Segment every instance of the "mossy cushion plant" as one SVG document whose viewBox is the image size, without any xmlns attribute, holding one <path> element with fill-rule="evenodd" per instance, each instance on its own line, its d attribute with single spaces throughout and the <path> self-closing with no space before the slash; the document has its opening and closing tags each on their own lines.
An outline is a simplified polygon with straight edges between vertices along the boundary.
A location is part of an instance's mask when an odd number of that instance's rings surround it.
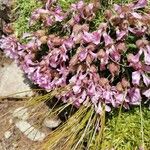
<svg viewBox="0 0 150 150">
<path fill-rule="evenodd" d="M 29 26 L 35 26 L 38 22 L 39 30 L 28 33 L 25 33 L 22 38 L 27 42 L 22 43 L 13 35 L 0 39 L 1 47 L 8 56 L 14 59 L 26 74 L 31 81 L 48 92 L 46 95 L 33 98 L 32 102 L 38 103 L 43 100 L 45 101 L 55 97 L 65 105 L 54 110 L 50 115 L 58 114 L 67 107 L 72 105 L 78 109 L 68 120 L 58 128 L 52 132 L 43 148 L 52 150 L 55 149 L 99 149 L 143 149 L 149 147 L 148 138 L 149 128 L 143 114 L 148 112 L 142 109 L 143 104 L 150 96 L 150 45 L 149 41 L 150 31 L 150 11 L 145 0 L 140 0 L 136 2 L 122 5 L 115 4 L 112 10 L 106 10 L 103 17 L 104 19 L 100 21 L 99 25 L 92 28 L 96 14 L 99 9 L 97 3 L 87 3 L 80 1 L 72 4 L 68 10 L 63 3 L 64 9 L 58 4 L 56 0 L 48 0 L 44 7 L 38 8 L 33 12 L 29 21 Z M 130 122 L 127 130 L 123 128 L 125 124 L 124 119 Z M 139 110 L 136 108 L 133 115 L 131 109 L 135 105 L 139 106 Z M 130 112 L 124 112 L 122 116 L 122 110 L 127 110 Z M 112 109 L 119 109 L 119 114 L 114 110 Z M 132 130 L 131 126 L 138 127 Z M 132 122 L 133 118 L 135 118 L 135 122 Z M 130 132 L 135 136 L 130 136 Z M 128 134 L 132 139 L 128 139 Z M 131 118 L 127 116 L 129 113 Z"/>
</svg>

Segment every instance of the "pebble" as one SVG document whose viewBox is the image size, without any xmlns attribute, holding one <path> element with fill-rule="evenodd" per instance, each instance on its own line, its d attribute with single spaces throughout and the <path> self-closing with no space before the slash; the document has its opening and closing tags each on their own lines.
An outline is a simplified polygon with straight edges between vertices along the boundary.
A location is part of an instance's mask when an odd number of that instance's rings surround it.
<svg viewBox="0 0 150 150">
<path fill-rule="evenodd" d="M 24 107 L 20 107 L 16 109 L 15 109 L 13 113 L 13 117 L 15 117 L 22 120 L 27 120 L 29 118 L 29 114 L 28 111 L 27 113 L 28 109 Z"/>
<path fill-rule="evenodd" d="M 60 125 L 61 121 L 59 118 L 47 118 L 49 117 L 45 118 L 43 124 L 47 127 L 51 129 L 54 128 L 58 127 Z"/>
<path fill-rule="evenodd" d="M 18 129 L 26 136 L 28 136 L 26 137 L 33 141 L 41 141 L 46 137 L 45 133 L 41 132 L 37 129 L 32 126 L 31 127 L 31 123 L 30 125 L 27 121 L 22 120 L 18 121 L 15 123 L 15 124 Z"/>
<path fill-rule="evenodd" d="M 7 140 L 8 139 L 11 137 L 12 133 L 10 131 L 6 131 L 4 134 L 4 136 Z"/>
</svg>

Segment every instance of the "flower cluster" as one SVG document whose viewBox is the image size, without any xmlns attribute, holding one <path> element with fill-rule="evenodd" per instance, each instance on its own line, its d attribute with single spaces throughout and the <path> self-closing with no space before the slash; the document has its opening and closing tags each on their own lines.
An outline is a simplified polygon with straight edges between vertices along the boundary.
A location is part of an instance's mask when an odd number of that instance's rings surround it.
<svg viewBox="0 0 150 150">
<path fill-rule="evenodd" d="M 82 1 L 72 4 L 70 9 L 66 12 L 62 10 L 60 6 L 56 5 L 56 0 L 48 0 L 46 4 L 45 8 L 40 8 L 33 12 L 30 21 L 30 25 L 32 25 L 39 20 L 42 29 L 32 33 L 27 33 L 22 37 L 28 41 L 26 44 L 21 44 L 14 36 L 4 37 L 0 40 L 1 47 L 7 55 L 14 59 L 27 75 L 29 79 L 48 91 L 50 91 L 60 87 L 71 86 L 70 90 L 56 97 L 64 102 L 70 102 L 77 107 L 90 104 L 94 105 L 96 113 L 101 113 L 103 104 L 105 104 L 106 111 L 111 111 L 111 106 L 118 107 L 123 104 L 124 108 L 129 108 L 129 105 L 139 105 L 143 96 L 149 98 L 150 98 L 150 79 L 149 75 L 150 71 L 150 16 L 150 11 L 147 7 L 147 0 L 142 0 L 126 5 L 114 5 L 114 10 L 106 10 L 104 15 L 106 19 L 99 26 L 96 30 L 91 31 L 90 25 L 97 12 L 93 3 L 87 4 Z M 60 34 L 52 32 L 50 29 L 60 23 Z"/>
</svg>

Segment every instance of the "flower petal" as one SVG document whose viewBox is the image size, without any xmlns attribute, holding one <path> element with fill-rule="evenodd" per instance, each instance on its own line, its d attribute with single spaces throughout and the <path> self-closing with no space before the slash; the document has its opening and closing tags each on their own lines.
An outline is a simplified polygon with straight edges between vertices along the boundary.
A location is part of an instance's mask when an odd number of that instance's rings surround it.
<svg viewBox="0 0 150 150">
<path fill-rule="evenodd" d="M 137 105 L 139 105 L 141 100 L 141 98 L 140 89 L 136 88 L 132 88 L 129 93 L 130 100 L 130 104 Z"/>
<path fill-rule="evenodd" d="M 148 98 L 150 98 L 150 89 L 146 90 L 144 93 L 143 91 L 143 95 L 144 95 Z"/>
<path fill-rule="evenodd" d="M 142 74 L 143 80 L 146 86 L 149 86 L 150 84 L 150 77 L 146 76 L 144 73 Z"/>
<path fill-rule="evenodd" d="M 132 83 L 138 85 L 140 84 L 140 79 L 141 73 L 138 71 L 136 71 L 132 73 Z"/>
<path fill-rule="evenodd" d="M 133 5 L 133 9 L 135 9 L 144 8 L 147 4 L 148 3 L 147 0 L 138 0 L 134 6 Z"/>
</svg>

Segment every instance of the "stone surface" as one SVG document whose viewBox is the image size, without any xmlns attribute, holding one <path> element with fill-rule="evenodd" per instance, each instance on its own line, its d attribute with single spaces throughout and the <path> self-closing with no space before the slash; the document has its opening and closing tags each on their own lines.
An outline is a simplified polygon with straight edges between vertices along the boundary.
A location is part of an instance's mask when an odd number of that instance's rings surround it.
<svg viewBox="0 0 150 150">
<path fill-rule="evenodd" d="M 22 121 L 17 121 L 15 124 L 18 129 L 26 136 L 28 136 L 26 137 L 33 141 L 41 141 L 46 137 L 45 133 L 41 132 L 37 129 L 32 126 L 31 127 L 31 123 L 30 125 L 27 121 L 20 120 Z"/>
<path fill-rule="evenodd" d="M 15 62 L 13 62 L 9 64 L 4 64 L 4 67 L 0 67 L 0 97 L 4 97 L 19 98 L 29 97 L 33 95 L 33 91 L 32 93 L 31 89 L 28 84 L 25 84 L 24 81 L 23 73 L 19 67 L 17 66 Z"/>
<path fill-rule="evenodd" d="M 47 118 L 49 117 L 45 118 L 43 124 L 47 127 L 51 129 L 54 128 L 58 127 L 60 125 L 61 121 L 60 119 L 55 117 L 56 118 Z"/>
<path fill-rule="evenodd" d="M 4 134 L 4 136 L 7 140 L 8 139 L 11 137 L 12 133 L 10 131 L 6 131 Z"/>
<path fill-rule="evenodd" d="M 22 120 L 27 120 L 29 117 L 28 109 L 24 107 L 20 107 L 16 109 L 15 109 L 13 113 L 13 117 L 15 117 Z"/>
<path fill-rule="evenodd" d="M 3 4 L 7 6 L 8 7 L 10 7 L 11 6 L 13 1 L 9 0 L 0 0 L 0 6 Z"/>
</svg>

